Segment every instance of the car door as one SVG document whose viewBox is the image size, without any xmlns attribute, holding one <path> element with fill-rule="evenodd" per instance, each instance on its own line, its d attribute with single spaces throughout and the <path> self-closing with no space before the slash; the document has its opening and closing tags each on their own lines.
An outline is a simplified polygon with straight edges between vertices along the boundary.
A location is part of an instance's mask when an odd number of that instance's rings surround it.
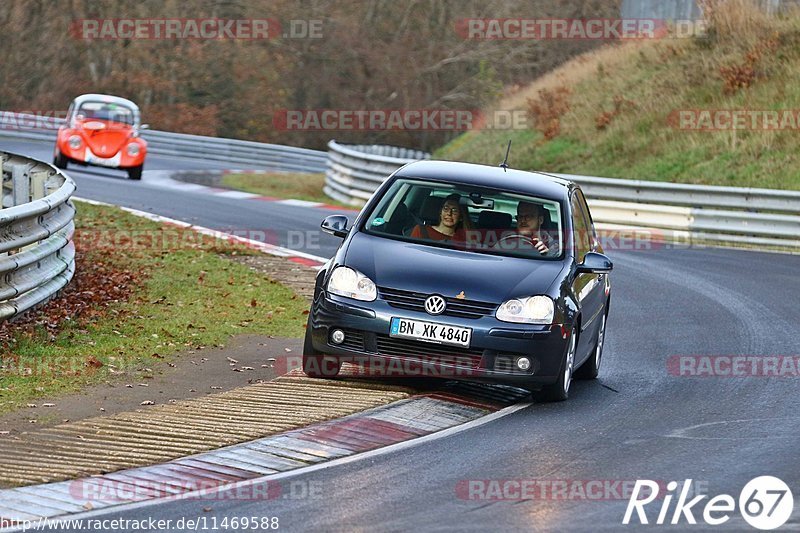
<svg viewBox="0 0 800 533">
<path fill-rule="evenodd" d="M 578 301 L 581 312 L 581 329 L 577 353 L 577 362 L 583 361 L 592 347 L 600 322 L 599 318 L 604 306 L 604 292 L 605 280 L 604 275 L 587 273 L 576 274 L 573 283 L 573 292 Z M 576 264 L 582 263 L 588 251 L 595 251 L 599 245 L 591 221 L 585 199 L 580 189 L 575 189 L 571 196 L 571 210 L 573 234 L 572 241 Z"/>
</svg>

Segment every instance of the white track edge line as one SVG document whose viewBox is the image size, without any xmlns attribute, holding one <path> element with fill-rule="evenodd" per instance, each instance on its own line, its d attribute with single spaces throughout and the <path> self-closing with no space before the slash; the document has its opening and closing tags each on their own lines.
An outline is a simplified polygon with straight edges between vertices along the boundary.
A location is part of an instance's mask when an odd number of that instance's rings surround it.
<svg viewBox="0 0 800 533">
<path fill-rule="evenodd" d="M 174 501 L 179 501 L 199 496 L 207 498 L 211 494 L 272 481 L 293 477 L 343 465 L 399 451 L 453 435 L 478 427 L 531 406 L 531 401 L 512 405 L 490 414 L 465 423 L 432 433 L 376 449 L 347 456 L 320 463 L 273 474 L 264 475 L 259 477 L 216 487 L 212 489 L 202 489 L 174 496 L 146 500 L 119 505 L 73 514 L 58 515 L 51 518 L 49 523 L 56 523 L 60 520 L 82 520 L 117 512 L 121 512 L 159 505 Z M 12 529 L 2 529 L 3 533 L 22 531 L 22 525 Z"/>
</svg>

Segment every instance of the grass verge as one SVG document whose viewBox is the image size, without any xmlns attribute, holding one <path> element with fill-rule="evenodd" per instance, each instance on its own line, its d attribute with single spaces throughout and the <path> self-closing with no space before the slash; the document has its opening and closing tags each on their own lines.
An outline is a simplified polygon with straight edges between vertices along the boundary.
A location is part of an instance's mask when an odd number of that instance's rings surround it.
<svg viewBox="0 0 800 533">
<path fill-rule="evenodd" d="M 161 225 L 114 208 L 79 203 L 76 225 L 77 274 L 62 295 L 21 321 L 1 326 L 0 413 L 8 412 L 36 398 L 79 390 L 85 386 L 116 378 L 145 379 L 152 375 L 154 364 L 179 352 L 222 344 L 232 335 L 239 333 L 290 336 L 303 335 L 308 303 L 285 287 L 243 265 L 227 259 L 225 255 L 255 253 L 246 249 L 186 230 Z"/>
<path fill-rule="evenodd" d="M 224 187 L 265 196 L 287 199 L 294 199 L 317 202 L 354 209 L 354 207 L 337 201 L 324 194 L 323 190 L 325 178 L 324 173 L 296 173 L 275 172 L 267 173 L 225 174 L 221 182 Z"/>
<path fill-rule="evenodd" d="M 796 171 L 800 156 L 800 119 L 796 104 L 800 99 L 800 85 L 794 82 L 800 69 L 800 17 L 797 13 L 767 18 L 747 0 L 711 1 L 709 35 L 692 39 L 668 39 L 611 46 L 580 56 L 498 103 L 496 109 L 527 111 L 529 127 L 512 130 L 470 131 L 435 152 L 435 158 L 495 164 L 502 159 L 508 138 L 513 140 L 510 161 L 514 168 L 610 177 L 703 184 L 800 190 L 800 175 Z M 748 114 L 746 126 L 734 128 L 708 118 L 718 111 L 778 112 L 780 127 L 774 128 L 764 119 L 753 128 Z M 682 121 L 688 111 L 695 118 Z M 692 128 L 692 124 L 712 127 Z"/>
</svg>

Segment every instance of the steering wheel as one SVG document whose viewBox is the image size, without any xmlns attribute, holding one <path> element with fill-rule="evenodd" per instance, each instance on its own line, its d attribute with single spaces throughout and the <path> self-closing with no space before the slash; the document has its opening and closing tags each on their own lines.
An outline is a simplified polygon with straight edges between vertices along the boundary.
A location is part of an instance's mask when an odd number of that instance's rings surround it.
<svg viewBox="0 0 800 533">
<path fill-rule="evenodd" d="M 503 237 L 491 246 L 491 248 L 496 248 L 502 243 L 506 241 L 515 240 L 522 241 L 520 242 L 532 246 L 530 247 L 535 248 L 535 244 L 532 238 L 525 235 L 519 234 L 511 234 Z"/>
</svg>

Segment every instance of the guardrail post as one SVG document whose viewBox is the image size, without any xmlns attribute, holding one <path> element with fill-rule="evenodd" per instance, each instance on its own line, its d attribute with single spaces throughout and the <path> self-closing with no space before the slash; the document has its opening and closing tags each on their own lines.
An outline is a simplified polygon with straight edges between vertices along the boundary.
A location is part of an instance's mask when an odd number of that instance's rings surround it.
<svg viewBox="0 0 800 533">
<path fill-rule="evenodd" d="M 12 191 L 13 205 L 16 206 L 30 202 L 30 187 L 29 178 L 25 170 L 25 165 L 13 164 L 15 165 L 11 165 L 12 175 Z"/>
<path fill-rule="evenodd" d="M 47 195 L 45 183 L 49 173 L 46 171 L 37 171 L 35 172 L 31 172 L 30 184 L 31 190 L 31 200 L 36 200 L 44 197 Z"/>
</svg>

